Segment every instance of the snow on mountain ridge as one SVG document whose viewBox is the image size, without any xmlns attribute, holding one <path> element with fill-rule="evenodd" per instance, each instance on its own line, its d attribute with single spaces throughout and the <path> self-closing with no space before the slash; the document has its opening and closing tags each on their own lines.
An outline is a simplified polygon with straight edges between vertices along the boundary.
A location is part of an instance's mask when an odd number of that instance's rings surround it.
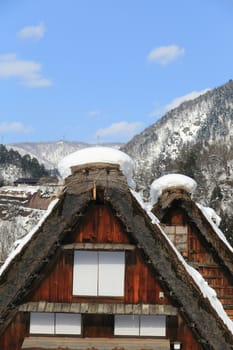
<svg viewBox="0 0 233 350">
<path fill-rule="evenodd" d="M 48 142 L 34 142 L 10 144 L 6 145 L 8 149 L 12 148 L 17 151 L 22 155 L 29 154 L 33 157 L 37 158 L 40 163 L 44 164 L 47 169 L 52 169 L 57 168 L 58 162 L 66 156 L 78 150 L 89 147 L 91 147 L 94 145 L 82 142 L 68 141 L 58 140 L 60 141 Z M 119 149 L 122 144 L 118 143 L 113 144 L 106 144 L 106 145 L 114 148 Z"/>
<path fill-rule="evenodd" d="M 233 134 L 233 122 L 232 118 L 233 112 L 233 105 L 231 101 L 232 96 L 227 95 L 227 99 L 223 96 L 217 97 L 219 90 L 221 88 L 209 91 L 193 100 L 183 102 L 180 106 L 168 112 L 158 121 L 146 129 L 122 147 L 122 150 L 129 153 L 132 158 L 136 158 L 136 162 L 138 166 L 144 168 L 144 166 L 149 169 L 153 162 L 157 158 L 169 155 L 172 160 L 176 159 L 185 144 L 194 144 L 206 138 L 210 144 L 220 139 L 220 142 L 224 136 L 224 142 L 230 141 Z M 233 82 L 229 82 L 230 88 L 232 88 L 231 95 L 233 90 Z"/>
<path fill-rule="evenodd" d="M 44 164 L 47 169 L 51 169 L 56 167 L 59 161 L 64 157 L 70 153 L 88 146 L 87 144 L 79 142 L 69 142 L 59 140 L 61 141 L 49 142 L 21 143 L 11 144 L 7 145 L 7 149 L 12 148 L 17 151 L 22 155 L 29 154 L 33 157 L 37 158 L 39 162 Z"/>
<path fill-rule="evenodd" d="M 203 100 L 201 102 L 200 107 L 197 111 L 194 106 L 191 110 L 184 109 L 182 106 L 188 104 L 185 102 L 179 107 L 169 112 L 159 121 L 144 131 L 139 135 L 135 136 L 129 144 L 133 143 L 134 145 L 141 154 L 142 158 L 149 153 L 153 153 L 153 157 L 146 159 L 148 160 L 147 167 L 152 162 L 154 157 L 158 157 L 162 153 L 166 153 L 170 154 L 171 158 L 175 159 L 182 145 L 189 142 L 193 142 L 198 136 L 199 131 L 206 123 L 208 113 L 212 106 L 212 102 Z M 140 141 L 137 146 L 137 137 L 143 138 L 142 137 L 148 138 L 145 141 L 145 148 L 141 148 Z M 152 131 L 155 142 L 151 142 L 149 133 L 148 135 L 148 130 Z M 126 144 L 126 148 L 123 145 L 123 149 L 128 149 Z"/>
<path fill-rule="evenodd" d="M 184 102 L 178 107 L 166 113 L 164 117 L 135 137 L 127 144 L 120 148 L 134 160 L 135 168 L 135 179 L 139 189 L 143 191 L 145 196 L 149 197 L 149 188 L 153 180 L 165 174 L 172 173 L 180 173 L 192 177 L 198 184 L 195 199 L 205 206 L 213 207 L 222 218 L 221 229 L 226 233 L 233 233 L 233 205 L 232 201 L 233 193 L 233 82 L 231 81 L 221 87 L 209 91 L 193 100 Z M 49 168 L 57 167 L 59 160 L 69 154 L 88 146 L 94 146 L 76 142 L 56 141 L 58 142 L 16 144 L 7 146 L 18 150 L 21 154 L 30 153 Z M 112 145 L 119 149 L 120 145 Z M 233 234 L 231 242 L 233 243 Z"/>
<path fill-rule="evenodd" d="M 133 139 L 120 149 L 130 155 L 135 162 L 135 181 L 147 197 L 149 196 L 149 187 L 153 180 L 165 174 L 178 172 L 191 177 L 198 183 L 198 191 L 195 198 L 204 205 L 213 207 L 223 219 L 221 228 L 229 233 L 233 232 L 233 206 L 231 198 L 233 194 L 233 80 L 217 88 L 209 91 L 193 100 L 184 102 L 178 107 L 168 112 L 158 121 L 133 138 Z"/>
</svg>

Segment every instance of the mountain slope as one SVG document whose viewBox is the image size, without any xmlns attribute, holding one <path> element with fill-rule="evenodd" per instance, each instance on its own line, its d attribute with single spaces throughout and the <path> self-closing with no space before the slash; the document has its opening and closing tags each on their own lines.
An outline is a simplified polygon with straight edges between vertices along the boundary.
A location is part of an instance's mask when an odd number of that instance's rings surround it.
<svg viewBox="0 0 233 350">
<path fill-rule="evenodd" d="M 33 142 L 21 143 L 11 144 L 7 145 L 8 148 L 12 148 L 17 151 L 22 155 L 29 154 L 34 157 L 37 158 L 40 163 L 44 164 L 47 169 L 52 169 L 57 167 L 57 163 L 64 157 L 68 154 L 85 147 L 88 147 L 88 144 L 80 142 L 74 142 L 56 141 L 54 142 L 38 142 L 40 143 Z"/>
<path fill-rule="evenodd" d="M 53 169 L 57 168 L 58 162 L 67 155 L 83 148 L 94 146 L 91 144 L 80 142 L 62 141 L 61 139 L 60 141 L 48 142 L 36 142 L 18 143 L 6 145 L 9 150 L 11 148 L 17 151 L 22 155 L 29 154 L 33 157 L 37 158 L 39 162 L 45 165 L 46 169 Z M 123 144 L 119 143 L 108 143 L 104 145 L 118 149 Z"/>
<path fill-rule="evenodd" d="M 0 185 L 7 184 L 11 184 L 19 177 L 36 177 L 47 176 L 48 172 L 43 165 L 39 164 L 36 158 L 32 157 L 28 155 L 21 156 L 17 151 L 12 149 L 8 150 L 4 145 L 0 145 Z"/>
<path fill-rule="evenodd" d="M 221 227 L 233 245 L 233 121 L 233 82 L 229 80 L 227 84 L 207 92 L 194 100 L 186 102 L 169 112 L 157 122 L 146 129 L 140 134 L 136 136 L 127 144 L 120 148 L 135 160 L 135 178 L 139 189 L 143 191 L 145 197 L 149 198 L 149 187 L 153 180 L 164 174 L 174 172 L 185 174 L 195 179 L 198 184 L 195 199 L 203 205 L 213 207 L 222 218 Z M 57 141 L 59 142 L 29 143 L 24 143 L 6 146 L 19 151 L 21 155 L 28 153 L 35 156 L 49 168 L 57 167 L 59 160 L 68 154 L 80 149 L 91 145 L 78 142 L 73 142 Z M 21 176 L 18 168 L 13 165 L 9 165 L 1 168 L 1 174 L 12 174 L 12 181 Z M 107 146 L 119 148 L 121 144 L 108 144 Z"/>
<path fill-rule="evenodd" d="M 198 187 L 196 195 L 196 199 L 205 205 L 212 206 L 223 218 L 222 227 L 226 233 L 230 235 L 233 230 L 233 204 L 231 200 L 233 193 L 233 82 L 229 81 L 228 83 L 218 88 L 212 90 L 191 101 L 185 102 L 178 107 L 170 111 L 156 123 L 149 127 L 140 134 L 134 137 L 128 144 L 124 145 L 121 149 L 132 157 L 135 161 L 135 173 L 136 181 L 144 192 L 148 197 L 148 189 L 153 180 L 158 177 L 169 172 L 179 172 L 193 177 L 198 182 Z"/>
</svg>

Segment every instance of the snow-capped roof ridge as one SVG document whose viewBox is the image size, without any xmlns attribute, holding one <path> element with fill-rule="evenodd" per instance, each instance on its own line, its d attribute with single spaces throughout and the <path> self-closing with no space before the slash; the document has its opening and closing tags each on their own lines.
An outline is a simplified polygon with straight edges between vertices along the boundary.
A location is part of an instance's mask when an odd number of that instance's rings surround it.
<svg viewBox="0 0 233 350">
<path fill-rule="evenodd" d="M 176 187 L 181 188 L 185 190 L 192 195 L 196 189 L 197 185 L 196 181 L 190 177 L 185 175 L 176 173 L 174 173 L 170 174 L 164 175 L 157 179 L 153 181 L 150 188 L 151 204 L 152 205 L 153 205 L 157 202 L 163 191 L 173 187 Z"/>
<path fill-rule="evenodd" d="M 134 163 L 132 159 L 125 153 L 119 150 L 113 148 L 101 146 L 93 146 L 95 147 L 90 147 L 82 149 L 70 154 L 61 160 L 58 165 L 58 169 L 62 177 L 65 178 L 71 175 L 71 168 L 75 166 L 82 166 L 86 164 L 97 163 L 103 163 L 118 164 L 120 167 L 120 169 L 127 178 L 128 184 L 131 188 L 135 188 L 135 183 L 133 180 L 133 175 Z"/>
</svg>

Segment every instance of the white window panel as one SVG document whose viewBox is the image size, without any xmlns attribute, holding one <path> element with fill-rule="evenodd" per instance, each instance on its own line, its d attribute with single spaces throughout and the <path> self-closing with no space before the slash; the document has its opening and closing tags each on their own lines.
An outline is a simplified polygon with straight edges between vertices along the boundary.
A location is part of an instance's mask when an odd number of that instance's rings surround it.
<svg viewBox="0 0 233 350">
<path fill-rule="evenodd" d="M 47 313 L 33 312 L 31 313 L 30 314 L 30 333 L 33 334 L 54 334 L 55 329 L 54 324 L 54 313 Z"/>
<path fill-rule="evenodd" d="M 124 296 L 124 289 L 125 267 L 125 252 L 99 252 L 99 279 L 98 284 L 99 288 L 98 295 L 103 296 Z"/>
<path fill-rule="evenodd" d="M 153 315 L 143 316 L 143 314 L 140 318 L 140 336 L 160 336 L 162 337 L 166 336 L 166 317 L 164 316 L 155 316 Z"/>
<path fill-rule="evenodd" d="M 56 313 L 55 316 L 55 334 L 68 334 L 66 335 L 73 334 L 77 335 L 81 334 L 81 316 L 80 314 L 60 313 Z"/>
<path fill-rule="evenodd" d="M 97 294 L 98 267 L 98 256 L 97 252 L 91 251 L 74 251 L 74 258 L 73 281 L 73 295 L 89 295 L 96 296 Z"/>
<path fill-rule="evenodd" d="M 139 316 L 135 315 L 115 315 L 114 335 L 130 336 L 139 336 Z"/>
</svg>

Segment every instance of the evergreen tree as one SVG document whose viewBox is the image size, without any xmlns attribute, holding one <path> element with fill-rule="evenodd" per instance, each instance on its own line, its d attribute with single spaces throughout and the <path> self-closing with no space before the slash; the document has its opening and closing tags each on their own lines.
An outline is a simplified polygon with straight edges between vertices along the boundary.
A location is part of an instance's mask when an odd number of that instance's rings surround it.
<svg viewBox="0 0 233 350">
<path fill-rule="evenodd" d="M 38 177 L 47 176 L 50 174 L 49 173 L 45 168 L 43 164 L 40 164 L 36 158 L 31 158 L 31 156 L 27 154 L 23 156 L 22 156 L 16 151 L 12 149 L 8 150 L 7 149 L 4 145 L 0 145 L 0 165 L 4 166 L 12 164 L 20 168 L 22 168 L 23 174 L 24 172 L 25 177 Z"/>
</svg>

